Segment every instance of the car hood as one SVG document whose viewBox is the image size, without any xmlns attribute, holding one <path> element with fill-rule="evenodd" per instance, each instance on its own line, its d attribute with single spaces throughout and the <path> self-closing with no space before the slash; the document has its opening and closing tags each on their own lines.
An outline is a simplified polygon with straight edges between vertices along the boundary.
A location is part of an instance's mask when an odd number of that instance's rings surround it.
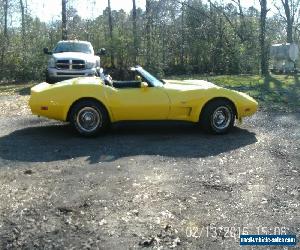
<svg viewBox="0 0 300 250">
<path fill-rule="evenodd" d="M 55 53 L 52 55 L 54 59 L 59 60 L 68 59 L 72 59 L 90 61 L 95 60 L 95 56 L 93 54 L 89 54 L 78 52 L 64 52 L 62 53 Z"/>
<path fill-rule="evenodd" d="M 220 87 L 210 82 L 209 82 L 202 80 L 165 80 L 166 84 L 163 86 L 168 89 L 181 90 L 193 90 L 202 89 L 220 88 Z"/>
</svg>

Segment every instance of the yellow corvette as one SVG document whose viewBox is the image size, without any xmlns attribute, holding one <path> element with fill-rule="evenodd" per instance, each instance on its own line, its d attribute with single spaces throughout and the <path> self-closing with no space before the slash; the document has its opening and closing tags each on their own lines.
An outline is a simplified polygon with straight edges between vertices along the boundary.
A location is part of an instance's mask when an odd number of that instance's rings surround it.
<svg viewBox="0 0 300 250">
<path fill-rule="evenodd" d="M 235 118 L 240 120 L 244 117 L 252 115 L 256 112 L 258 104 L 254 99 L 243 93 L 223 88 L 202 80 L 168 81 L 159 80 L 141 67 L 135 67 L 131 69 L 135 76 L 134 81 L 113 81 L 109 76 L 78 78 L 64 81 L 54 84 L 42 83 L 31 88 L 31 95 L 29 103 L 32 113 L 38 115 L 58 120 L 70 122 L 75 129 L 82 135 L 87 136 L 95 135 L 104 131 L 112 123 L 120 121 L 163 120 L 175 120 L 186 121 L 197 123 L 202 127 L 208 131 L 217 134 L 223 134 L 229 131 L 234 125 Z"/>
</svg>

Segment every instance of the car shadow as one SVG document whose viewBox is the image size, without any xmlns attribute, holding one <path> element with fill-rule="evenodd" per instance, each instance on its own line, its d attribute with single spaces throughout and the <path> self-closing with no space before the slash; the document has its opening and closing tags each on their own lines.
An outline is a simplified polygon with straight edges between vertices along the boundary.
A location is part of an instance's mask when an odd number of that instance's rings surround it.
<svg viewBox="0 0 300 250">
<path fill-rule="evenodd" d="M 226 135 L 219 136 L 206 134 L 193 124 L 179 123 L 169 123 L 151 122 L 149 123 L 122 123 L 114 125 L 107 134 L 92 138 L 83 138 L 74 133 L 70 126 L 65 124 L 49 125 L 38 127 L 30 127 L 15 131 L 5 136 L 0 138 L 0 157 L 6 160 L 28 162 L 48 162 L 71 159 L 79 157 L 87 157 L 86 161 L 91 164 L 95 163 L 112 161 L 124 157 L 132 157 L 140 155 L 156 155 L 170 157 L 194 158 L 213 156 L 252 144 L 257 141 L 255 134 L 244 129 L 235 127 L 232 132 Z"/>
</svg>

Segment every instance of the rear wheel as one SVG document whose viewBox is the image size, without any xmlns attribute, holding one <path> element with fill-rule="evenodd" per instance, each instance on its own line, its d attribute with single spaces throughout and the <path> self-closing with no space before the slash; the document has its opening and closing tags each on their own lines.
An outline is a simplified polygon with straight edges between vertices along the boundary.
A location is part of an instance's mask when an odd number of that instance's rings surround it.
<svg viewBox="0 0 300 250">
<path fill-rule="evenodd" d="M 72 125 L 78 133 L 84 136 L 94 136 L 106 130 L 109 124 L 109 118 L 106 109 L 100 104 L 95 101 L 89 100 L 85 100 L 77 103 L 73 106 L 70 115 L 70 121 Z"/>
<path fill-rule="evenodd" d="M 211 133 L 218 134 L 224 134 L 230 131 L 234 125 L 235 117 L 234 107 L 232 105 L 229 101 L 223 100 L 217 100 L 209 103 L 205 106 L 200 118 L 200 123 L 203 128 L 207 131 Z"/>
</svg>

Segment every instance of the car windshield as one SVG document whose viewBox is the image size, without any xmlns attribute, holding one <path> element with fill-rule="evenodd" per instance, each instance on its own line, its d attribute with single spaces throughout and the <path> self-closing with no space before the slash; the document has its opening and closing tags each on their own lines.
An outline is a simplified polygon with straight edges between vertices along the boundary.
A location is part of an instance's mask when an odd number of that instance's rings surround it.
<svg viewBox="0 0 300 250">
<path fill-rule="evenodd" d="M 143 77 L 149 81 L 152 86 L 157 87 L 162 87 L 163 85 L 163 83 L 151 74 L 142 68 L 138 68 L 137 70 Z"/>
<path fill-rule="evenodd" d="M 62 43 L 58 43 L 55 49 L 54 48 L 54 53 L 71 52 L 80 52 L 88 54 L 93 54 L 93 49 L 91 45 L 86 43 L 70 42 L 64 42 Z"/>
</svg>

